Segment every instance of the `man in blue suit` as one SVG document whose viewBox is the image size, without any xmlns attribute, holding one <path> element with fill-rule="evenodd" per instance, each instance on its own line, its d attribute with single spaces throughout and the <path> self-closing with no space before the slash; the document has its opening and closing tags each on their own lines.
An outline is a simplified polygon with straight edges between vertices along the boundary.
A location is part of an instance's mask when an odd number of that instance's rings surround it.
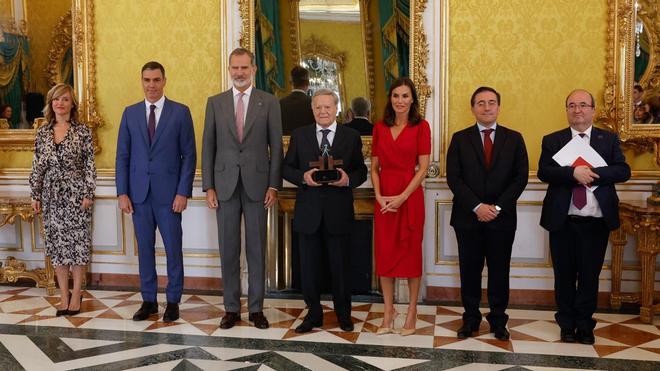
<svg viewBox="0 0 660 371">
<path fill-rule="evenodd" d="M 140 309 L 133 316 L 133 321 L 140 321 L 159 311 L 156 300 L 157 288 L 157 275 L 155 267 L 155 231 L 158 226 L 166 251 L 168 283 L 166 290 L 167 305 L 163 318 L 164 323 L 179 319 L 179 304 L 182 293 L 184 276 L 183 267 L 181 214 L 187 207 L 187 198 L 191 196 L 196 163 L 196 153 L 193 123 L 188 106 L 166 99 L 163 92 L 166 82 L 164 67 L 159 62 L 147 62 L 142 69 L 142 84 L 146 99 L 125 108 L 120 124 L 116 155 L 116 185 L 120 209 L 125 213 L 132 214 L 138 246 L 139 269 L 143 302 Z"/>
</svg>

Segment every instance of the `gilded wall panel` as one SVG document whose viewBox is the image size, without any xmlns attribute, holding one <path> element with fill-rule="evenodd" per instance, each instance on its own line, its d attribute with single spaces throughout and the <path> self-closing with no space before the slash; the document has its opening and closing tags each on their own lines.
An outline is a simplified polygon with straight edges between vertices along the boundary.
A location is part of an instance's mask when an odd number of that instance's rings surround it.
<svg viewBox="0 0 660 371">
<path fill-rule="evenodd" d="M 52 38 L 52 33 L 59 21 L 61 17 L 71 10 L 72 5 L 71 0 L 26 0 L 26 10 L 28 26 L 28 37 L 30 45 L 31 62 L 29 68 L 32 81 L 31 91 L 35 91 L 45 95 L 49 89 L 47 78 L 45 73 L 48 63 L 48 54 Z"/>
<path fill-rule="evenodd" d="M 450 28 L 449 61 L 449 115 L 448 130 L 452 133 L 473 123 L 469 101 L 471 93 L 478 87 L 484 85 L 492 86 L 502 94 L 500 121 L 505 125 L 522 132 L 528 149 L 531 170 L 537 170 L 540 146 L 543 135 L 567 126 L 564 105 L 565 98 L 572 89 L 584 88 L 592 92 L 597 99 L 597 108 L 601 105 L 605 78 L 605 68 L 607 20 L 607 3 L 603 1 L 579 0 L 494 0 L 486 3 L 475 1 L 451 0 L 449 16 Z"/>
<path fill-rule="evenodd" d="M 151 60 L 159 61 L 165 66 L 167 81 L 165 92 L 167 97 L 190 106 L 195 128 L 198 156 L 201 151 L 201 140 L 206 101 L 209 96 L 221 91 L 220 51 L 222 47 L 220 43 L 220 1 L 194 1 L 179 0 L 161 1 L 155 6 L 153 1 L 116 0 L 96 2 L 96 14 L 101 16 L 96 17 L 97 70 L 98 78 L 97 98 L 100 112 L 106 123 L 98 134 L 104 149 L 97 158 L 97 168 L 114 168 L 116 141 L 118 127 L 124 107 L 143 99 L 140 77 L 140 70 L 143 64 Z"/>
<path fill-rule="evenodd" d="M 0 18 L 5 19 L 3 18 L 8 18 L 12 16 L 12 3 L 11 5 L 12 0 L 0 0 Z"/>
</svg>

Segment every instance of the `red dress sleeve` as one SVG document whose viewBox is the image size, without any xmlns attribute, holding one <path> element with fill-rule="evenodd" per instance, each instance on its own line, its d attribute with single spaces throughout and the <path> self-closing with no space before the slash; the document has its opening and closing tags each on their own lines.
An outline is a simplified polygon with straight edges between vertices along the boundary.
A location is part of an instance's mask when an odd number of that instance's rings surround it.
<svg viewBox="0 0 660 371">
<path fill-rule="evenodd" d="M 429 123 L 425 120 L 423 120 L 419 123 L 418 140 L 417 146 L 418 150 L 418 155 L 429 155 L 431 152 L 431 135 Z"/>
</svg>

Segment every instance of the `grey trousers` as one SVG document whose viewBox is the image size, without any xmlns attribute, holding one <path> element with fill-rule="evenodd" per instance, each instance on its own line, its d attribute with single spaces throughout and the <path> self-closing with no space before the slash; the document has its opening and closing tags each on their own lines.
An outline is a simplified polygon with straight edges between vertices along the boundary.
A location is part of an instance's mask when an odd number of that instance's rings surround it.
<svg viewBox="0 0 660 371">
<path fill-rule="evenodd" d="M 230 200 L 220 202 L 216 213 L 217 217 L 219 249 L 221 260 L 225 312 L 240 312 L 240 296 L 241 292 L 240 277 L 241 229 L 241 214 L 245 217 L 246 254 L 248 269 L 248 309 L 250 313 L 262 311 L 265 288 L 265 261 L 267 212 L 262 201 L 252 201 L 248 196 L 240 180 Z"/>
</svg>

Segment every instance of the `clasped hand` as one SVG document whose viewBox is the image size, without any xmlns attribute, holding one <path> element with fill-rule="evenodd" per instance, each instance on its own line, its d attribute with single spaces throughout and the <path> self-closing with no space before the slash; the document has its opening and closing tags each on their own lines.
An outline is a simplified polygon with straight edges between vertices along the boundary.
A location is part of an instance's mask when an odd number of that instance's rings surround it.
<svg viewBox="0 0 660 371">
<path fill-rule="evenodd" d="M 499 212 L 494 205 L 485 204 L 481 204 L 475 212 L 479 221 L 482 222 L 489 222 L 495 219 L 499 214 Z"/>
<path fill-rule="evenodd" d="M 388 212 L 397 212 L 398 208 L 405 202 L 407 198 L 402 194 L 394 196 L 376 196 L 376 200 L 381 207 L 380 212 L 384 214 Z"/>
<path fill-rule="evenodd" d="M 591 170 L 590 168 L 584 165 L 579 166 L 575 167 L 573 172 L 573 176 L 577 181 L 579 183 L 583 185 L 590 185 L 594 180 L 599 178 L 599 175 Z"/>
</svg>

